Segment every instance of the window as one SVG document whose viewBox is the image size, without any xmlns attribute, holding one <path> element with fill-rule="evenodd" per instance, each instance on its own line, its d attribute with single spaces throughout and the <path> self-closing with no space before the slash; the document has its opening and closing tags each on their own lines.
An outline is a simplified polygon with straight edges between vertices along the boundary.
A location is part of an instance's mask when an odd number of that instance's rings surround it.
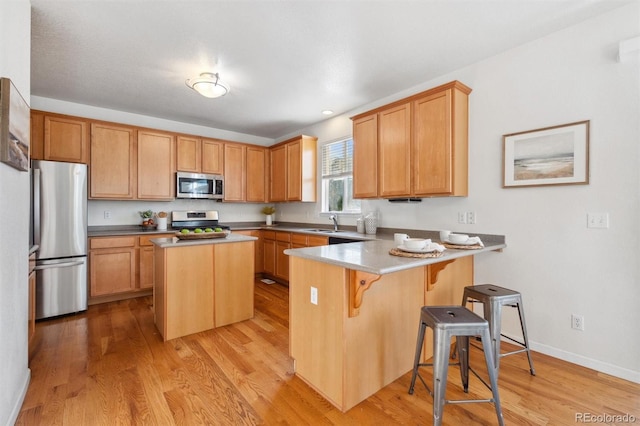
<svg viewBox="0 0 640 426">
<path fill-rule="evenodd" d="M 360 213 L 360 200 L 353 200 L 353 140 L 351 138 L 344 140 L 323 145 L 322 150 L 322 212 Z"/>
</svg>

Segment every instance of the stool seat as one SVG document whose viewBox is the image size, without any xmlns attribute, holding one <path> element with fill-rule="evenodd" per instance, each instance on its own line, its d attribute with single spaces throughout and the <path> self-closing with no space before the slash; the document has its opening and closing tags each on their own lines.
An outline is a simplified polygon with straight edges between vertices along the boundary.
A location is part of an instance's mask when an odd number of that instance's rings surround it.
<svg viewBox="0 0 640 426">
<path fill-rule="evenodd" d="M 485 350 L 484 355 L 490 382 L 490 386 L 469 367 L 469 336 L 480 336 L 483 345 L 490 345 L 489 322 L 461 305 L 454 306 L 422 306 L 421 311 L 412 378 L 408 393 L 413 395 L 416 378 L 420 380 L 433 398 L 433 425 L 441 425 L 444 405 L 454 403 L 483 402 L 489 402 L 494 404 L 499 425 L 504 425 L 497 383 L 497 370 L 494 366 L 492 350 Z M 464 391 L 468 393 L 469 369 L 492 391 L 492 399 L 480 399 L 446 400 L 445 396 L 449 363 L 449 355 L 451 339 L 456 336 L 459 363 L 461 379 Z M 420 362 L 426 327 L 433 328 L 433 346 L 434 350 L 433 363 L 424 363 Z M 419 367 L 433 366 L 433 392 L 419 374 Z"/>
<path fill-rule="evenodd" d="M 500 358 L 506 356 L 523 352 L 527 353 L 530 370 L 530 374 L 535 376 L 535 371 L 529 345 L 523 307 L 522 297 L 519 292 L 492 284 L 484 284 L 464 287 L 462 305 L 466 306 L 469 301 L 475 303 L 483 303 L 484 317 L 489 323 L 496 370 L 499 370 L 499 366 Z M 502 306 L 509 306 L 517 308 L 522 331 L 523 343 L 501 333 L 502 310 Z M 522 349 L 501 354 L 500 349 L 501 336 L 523 347 Z"/>
</svg>

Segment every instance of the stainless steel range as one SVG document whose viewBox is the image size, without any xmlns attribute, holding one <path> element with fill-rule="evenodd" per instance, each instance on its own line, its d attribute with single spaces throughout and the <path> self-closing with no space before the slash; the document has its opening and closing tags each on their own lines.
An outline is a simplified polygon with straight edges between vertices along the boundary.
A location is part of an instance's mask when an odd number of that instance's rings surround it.
<svg viewBox="0 0 640 426">
<path fill-rule="evenodd" d="M 203 211 L 173 211 L 171 217 L 171 228 L 178 229 L 213 228 L 218 227 L 224 229 L 230 229 L 229 226 L 219 224 L 218 220 L 219 218 L 218 211 L 212 210 L 207 210 Z"/>
</svg>

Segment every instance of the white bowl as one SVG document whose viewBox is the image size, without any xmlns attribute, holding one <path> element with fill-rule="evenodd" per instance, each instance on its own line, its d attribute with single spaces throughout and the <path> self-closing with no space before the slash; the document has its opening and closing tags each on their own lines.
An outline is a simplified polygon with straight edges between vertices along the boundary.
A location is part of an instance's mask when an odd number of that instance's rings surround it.
<svg viewBox="0 0 640 426">
<path fill-rule="evenodd" d="M 469 236 L 465 234 L 458 234 L 451 233 L 448 237 L 448 241 L 455 244 L 465 243 L 469 238 Z"/>
<path fill-rule="evenodd" d="M 408 238 L 403 241 L 403 245 L 408 248 L 411 249 L 421 249 L 425 248 L 427 244 L 431 242 L 432 241 L 428 239 L 416 238 Z"/>
</svg>

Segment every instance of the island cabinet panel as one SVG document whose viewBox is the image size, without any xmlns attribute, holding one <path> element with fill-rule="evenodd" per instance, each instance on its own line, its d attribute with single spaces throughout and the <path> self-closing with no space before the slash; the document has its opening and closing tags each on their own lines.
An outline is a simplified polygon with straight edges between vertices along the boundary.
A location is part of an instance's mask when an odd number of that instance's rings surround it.
<svg viewBox="0 0 640 426">
<path fill-rule="evenodd" d="M 297 257 L 291 257 L 290 305 L 290 355 L 295 361 L 296 374 L 342 411 L 346 411 L 412 369 L 418 320 L 423 302 L 425 268 L 416 268 L 381 276 L 364 295 L 359 315 L 354 317 L 348 316 L 349 284 L 349 269 Z M 310 303 L 311 287 L 316 287 L 318 296 L 316 304 Z"/>
<path fill-rule="evenodd" d="M 135 199 L 136 195 L 136 152 L 135 129 L 131 127 L 117 126 L 109 124 L 93 123 L 91 127 L 91 154 L 90 177 L 90 189 L 89 198 L 104 199 Z"/>
<path fill-rule="evenodd" d="M 247 259 L 251 259 L 254 255 L 254 241 L 234 244 L 214 244 L 214 326 L 218 327 L 252 318 L 254 310 L 254 269 L 252 263 L 247 263 Z"/>
<path fill-rule="evenodd" d="M 166 200 L 173 200 L 175 195 L 175 140 L 173 135 L 166 133 L 156 132 L 144 130 L 138 130 L 137 135 L 137 168 L 138 186 L 137 199 Z"/>
<path fill-rule="evenodd" d="M 178 248 L 164 250 L 166 258 L 164 262 L 165 270 L 165 298 L 159 306 L 164 306 L 165 323 L 161 331 L 165 340 L 200 332 L 214 328 L 214 279 L 213 256 L 213 245 L 197 245 Z"/>
</svg>

